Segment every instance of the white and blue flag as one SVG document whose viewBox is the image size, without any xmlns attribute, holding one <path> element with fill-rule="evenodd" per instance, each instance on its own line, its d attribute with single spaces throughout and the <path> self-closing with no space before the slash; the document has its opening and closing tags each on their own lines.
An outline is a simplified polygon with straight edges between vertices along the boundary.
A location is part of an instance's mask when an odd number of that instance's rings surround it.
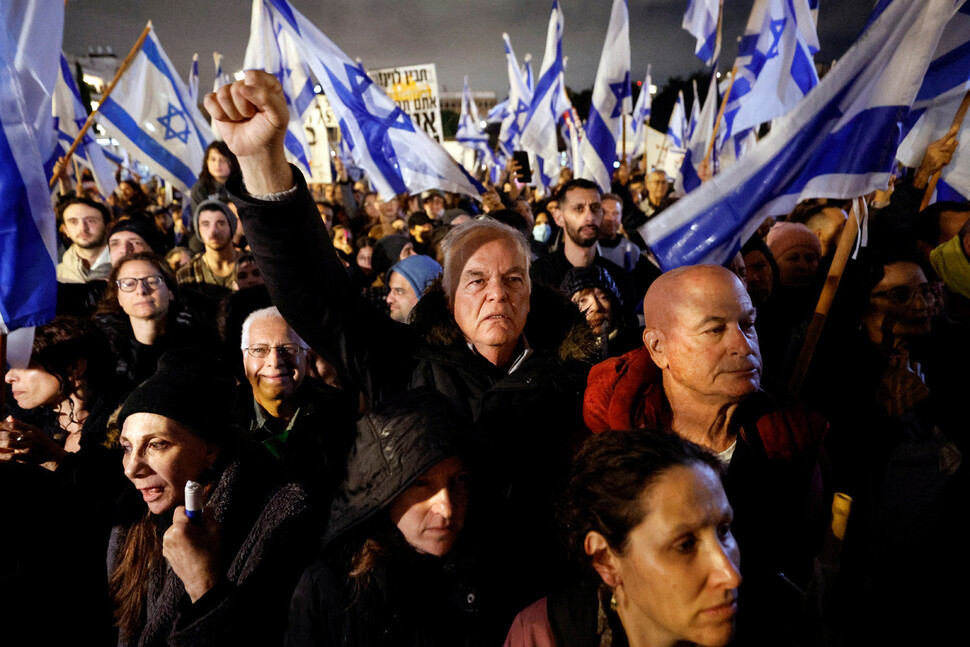
<svg viewBox="0 0 970 647">
<path fill-rule="evenodd" d="M 568 156 L 568 163 L 575 177 L 584 177 L 583 172 L 584 168 L 582 154 L 582 142 L 585 137 L 583 130 L 581 121 L 575 109 L 573 107 L 565 116 L 563 126 L 569 145 L 567 150 Z"/>
<path fill-rule="evenodd" d="M 303 60 L 293 37 L 283 30 L 281 22 L 261 0 L 254 0 L 252 9 L 251 32 L 244 60 L 244 69 L 259 69 L 273 74 L 280 81 L 290 114 L 290 118 L 284 144 L 288 160 L 297 165 L 308 179 L 312 174 L 310 166 L 311 154 L 303 124 L 315 98 L 314 87 L 307 64 Z"/>
<path fill-rule="evenodd" d="M 692 138 L 700 116 L 700 106 L 699 95 L 697 89 L 696 79 L 692 80 L 693 98 L 691 112 L 688 121 L 687 131 L 688 141 Z"/>
<path fill-rule="evenodd" d="M 727 262 L 768 216 L 789 213 L 800 201 L 810 198 L 850 199 L 887 186 L 895 164 L 895 153 L 899 138 L 898 123 L 907 115 L 947 22 L 964 0 L 897 0 L 888 6 L 818 85 L 790 114 L 774 123 L 771 132 L 746 155 L 744 164 L 734 164 L 639 229 L 664 271 L 683 265 Z"/>
<path fill-rule="evenodd" d="M 585 136 L 581 143 L 582 155 L 584 168 L 581 176 L 596 182 L 603 191 L 610 191 L 613 165 L 617 158 L 617 143 L 622 127 L 622 115 L 631 112 L 629 15 L 626 0 L 613 0 L 609 24 L 593 89 L 592 102 L 585 128 Z"/>
<path fill-rule="evenodd" d="M 58 156 L 65 154 L 76 138 L 87 119 L 88 114 L 83 105 L 73 74 L 65 57 L 61 54 L 58 79 L 52 99 L 52 107 L 54 119 L 54 126 L 58 140 Z M 95 183 L 102 196 L 110 196 L 117 187 L 112 168 L 107 159 L 104 150 L 96 141 L 89 130 L 77 147 L 73 155 L 79 162 L 91 170 Z"/>
<path fill-rule="evenodd" d="M 690 0 L 683 19 L 682 27 L 696 38 L 695 55 L 709 67 L 714 66 L 720 54 L 721 42 L 721 35 L 718 26 L 721 8 L 720 0 Z"/>
<path fill-rule="evenodd" d="M 480 154 L 477 156 L 490 161 L 490 152 L 488 144 L 489 138 L 482 128 L 480 116 L 476 104 L 469 88 L 467 75 L 464 80 L 460 118 L 456 134 L 456 141 Z"/>
<path fill-rule="evenodd" d="M 498 142 L 499 148 L 508 157 L 518 148 L 523 127 L 530 108 L 532 96 L 517 60 L 507 33 L 503 33 L 503 38 L 510 86 L 508 103 L 508 107 L 501 126 Z"/>
<path fill-rule="evenodd" d="M 215 69 L 215 74 L 212 92 L 216 92 L 221 87 L 232 82 L 232 80 L 229 75 L 223 72 L 222 65 L 223 55 L 217 52 L 213 52 L 213 56 Z M 210 128 L 215 139 L 221 139 L 221 135 L 216 126 L 215 118 L 210 121 Z"/>
<path fill-rule="evenodd" d="M 193 55 L 192 63 L 190 68 L 188 88 L 189 90 L 189 95 L 192 101 L 197 104 L 199 103 L 199 79 L 198 56 L 198 52 Z"/>
<path fill-rule="evenodd" d="M 521 135 L 522 146 L 545 159 L 551 159 L 558 155 L 557 134 L 557 126 L 563 119 L 565 112 L 569 110 L 570 104 L 565 92 L 562 44 L 564 17 L 558 1 L 554 0 L 547 33 L 546 45 L 539 77 Z"/>
<path fill-rule="evenodd" d="M 725 119 L 731 133 L 738 133 L 781 116 L 793 108 L 819 81 L 812 57 L 818 50 L 818 40 L 807 0 L 756 0 L 744 34 L 741 38 L 735 68 L 737 74 L 725 113 Z"/>
<path fill-rule="evenodd" d="M 362 64 L 349 57 L 285 0 L 264 0 L 273 17 L 293 39 L 331 105 L 357 165 L 364 170 L 381 195 L 388 196 L 406 192 L 415 193 L 434 188 L 478 197 L 483 189 L 444 149 L 420 128 L 416 128 L 413 121 L 367 74 Z"/>
<path fill-rule="evenodd" d="M 635 156 L 642 155 L 646 144 L 645 135 L 651 115 L 652 103 L 652 97 L 650 93 L 650 89 L 652 84 L 651 71 L 651 66 L 648 65 L 646 76 L 636 103 L 634 107 L 631 119 L 633 136 L 635 143 L 633 154 Z"/>
<path fill-rule="evenodd" d="M 120 78 L 111 95 L 101 103 L 98 110 L 102 126 L 117 140 L 152 171 L 183 193 L 188 193 L 197 180 L 203 164 L 205 147 L 212 141 L 212 135 L 197 106 L 190 98 L 188 88 L 175 71 L 152 29 L 128 69 Z"/>
<path fill-rule="evenodd" d="M 674 106 L 668 121 L 667 136 L 667 148 L 676 151 L 683 151 L 686 147 L 689 137 L 688 124 L 686 116 L 685 100 L 682 91 L 678 91 L 678 99 Z"/>
<path fill-rule="evenodd" d="M 915 167 L 919 165 L 928 145 L 944 136 L 950 128 L 966 92 L 970 87 L 970 4 L 964 4 L 950 21 L 944 31 L 923 81 L 904 129 L 904 138 L 897 152 L 897 159 L 906 166 Z M 959 130 L 958 145 L 950 162 L 941 172 L 941 180 L 963 195 L 970 195 L 970 129 L 965 126 Z"/>
<path fill-rule="evenodd" d="M 20 328 L 25 331 L 10 337 L 12 364 L 25 366 L 32 338 L 32 328 L 53 319 L 56 312 L 56 223 L 43 163 L 54 153 L 55 142 L 51 101 L 58 74 L 64 19 L 64 3 L 60 0 L 47 0 L 30 3 L 0 3 L 0 333 L 7 334 Z"/>
<path fill-rule="evenodd" d="M 687 193 L 697 188 L 702 183 L 698 171 L 714 132 L 714 125 L 718 110 L 718 92 L 716 74 L 712 74 L 707 95 L 691 133 L 686 152 L 680 169 L 680 173 L 674 183 L 675 192 L 680 195 Z M 716 159 L 718 152 L 716 148 L 712 150 L 711 160 Z"/>
</svg>

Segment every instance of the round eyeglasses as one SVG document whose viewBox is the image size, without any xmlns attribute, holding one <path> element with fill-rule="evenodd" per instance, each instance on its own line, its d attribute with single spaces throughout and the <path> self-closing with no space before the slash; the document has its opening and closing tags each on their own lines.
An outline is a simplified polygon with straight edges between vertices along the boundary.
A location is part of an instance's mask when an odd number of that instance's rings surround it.
<svg viewBox="0 0 970 647">
<path fill-rule="evenodd" d="M 271 346 L 263 344 L 258 344 L 242 349 L 252 357 L 259 359 L 267 358 L 271 350 L 275 349 L 279 357 L 284 358 L 294 357 L 307 348 L 296 344 L 286 344 L 278 346 Z"/>
<path fill-rule="evenodd" d="M 160 275 L 152 275 L 140 278 L 131 277 L 121 278 L 116 280 L 116 284 L 121 292 L 131 292 L 135 290 L 140 282 L 148 292 L 152 292 L 158 288 L 164 281 L 164 277 Z"/>
</svg>

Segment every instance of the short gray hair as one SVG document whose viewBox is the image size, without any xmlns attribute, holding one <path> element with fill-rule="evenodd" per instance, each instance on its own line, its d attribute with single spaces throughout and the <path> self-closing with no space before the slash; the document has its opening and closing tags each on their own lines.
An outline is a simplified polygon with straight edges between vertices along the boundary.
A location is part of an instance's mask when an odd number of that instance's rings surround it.
<svg viewBox="0 0 970 647">
<path fill-rule="evenodd" d="M 511 227 L 492 218 L 484 217 L 465 222 L 453 228 L 440 243 L 443 260 L 443 287 L 450 305 L 452 303 L 462 271 L 468 261 L 480 247 L 495 240 L 503 240 L 519 250 L 524 258 L 527 284 L 531 293 L 531 283 L 528 277 L 531 256 L 529 244 L 521 233 Z"/>
<path fill-rule="evenodd" d="M 276 306 L 272 306 L 254 311 L 244 320 L 241 333 L 241 350 L 248 348 L 250 344 L 250 331 L 252 324 L 256 321 L 277 318 L 285 319 Z M 298 338 L 300 346 L 307 347 L 307 345 L 294 329 L 293 334 Z M 287 323 L 288 327 L 293 328 Z"/>
</svg>

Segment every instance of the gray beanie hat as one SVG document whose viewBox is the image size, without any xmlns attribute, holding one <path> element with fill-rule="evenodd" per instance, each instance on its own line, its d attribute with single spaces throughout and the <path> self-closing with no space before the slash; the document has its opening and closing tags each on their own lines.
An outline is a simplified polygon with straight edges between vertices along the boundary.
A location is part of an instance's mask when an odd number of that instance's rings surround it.
<svg viewBox="0 0 970 647">
<path fill-rule="evenodd" d="M 199 229 L 199 216 L 202 211 L 220 211 L 225 214 L 229 225 L 232 236 L 235 236 L 238 225 L 238 220 L 236 216 L 226 204 L 218 200 L 212 199 L 207 199 L 199 204 L 196 208 L 193 214 L 193 224 L 194 230 L 198 235 Z"/>
</svg>

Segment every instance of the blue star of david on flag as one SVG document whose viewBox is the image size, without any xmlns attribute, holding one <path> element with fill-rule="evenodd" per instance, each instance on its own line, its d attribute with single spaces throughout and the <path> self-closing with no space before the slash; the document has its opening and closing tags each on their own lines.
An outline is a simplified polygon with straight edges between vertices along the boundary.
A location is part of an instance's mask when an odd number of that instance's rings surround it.
<svg viewBox="0 0 970 647">
<path fill-rule="evenodd" d="M 787 20 L 784 18 L 775 20 L 771 20 L 769 28 L 773 40 L 771 45 L 766 53 L 766 58 L 773 58 L 779 55 L 779 47 Z"/>
<path fill-rule="evenodd" d="M 162 124 L 165 129 L 164 141 L 176 138 L 182 142 L 187 143 L 190 133 L 187 121 L 182 111 L 169 102 L 167 114 L 157 118 L 157 121 Z M 172 121 L 177 118 L 181 120 L 182 130 L 176 131 Z"/>
<path fill-rule="evenodd" d="M 610 118 L 617 118 L 621 116 L 624 99 L 627 97 L 632 97 L 630 82 L 630 76 L 629 71 L 627 69 L 623 80 L 616 83 L 609 84 L 610 90 L 615 95 L 616 104 Z"/>
</svg>

